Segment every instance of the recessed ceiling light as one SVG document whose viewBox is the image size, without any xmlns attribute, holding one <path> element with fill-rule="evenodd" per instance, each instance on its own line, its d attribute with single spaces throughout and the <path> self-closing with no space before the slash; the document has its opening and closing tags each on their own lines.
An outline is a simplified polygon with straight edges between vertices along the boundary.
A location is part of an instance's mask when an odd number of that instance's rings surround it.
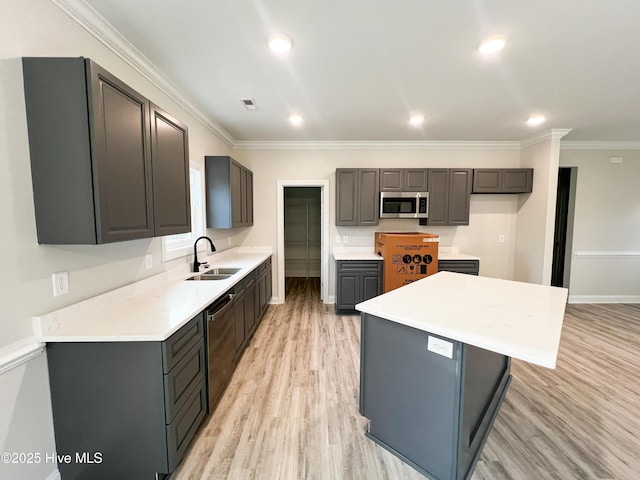
<svg viewBox="0 0 640 480">
<path fill-rule="evenodd" d="M 289 116 L 289 121 L 292 125 L 297 126 L 298 126 L 302 125 L 303 121 L 303 117 L 298 114 L 293 114 Z"/>
<path fill-rule="evenodd" d="M 546 117 L 542 115 L 531 115 L 533 116 L 529 117 L 527 121 L 526 120 L 527 125 L 532 126 L 536 126 L 541 124 L 545 122 L 546 121 Z"/>
<path fill-rule="evenodd" d="M 504 48 L 505 44 L 505 39 L 501 37 L 497 36 L 496 37 L 492 37 L 480 44 L 479 49 L 480 53 L 487 55 L 495 53 L 500 51 Z"/>
<path fill-rule="evenodd" d="M 413 115 L 409 118 L 409 122 L 412 126 L 416 127 L 421 126 L 424 122 L 424 116 L 422 115 Z"/>
<path fill-rule="evenodd" d="M 282 34 L 277 34 L 269 37 L 268 40 L 268 45 L 271 50 L 276 53 L 286 53 L 291 49 L 293 44 L 292 40 L 289 36 Z"/>
</svg>

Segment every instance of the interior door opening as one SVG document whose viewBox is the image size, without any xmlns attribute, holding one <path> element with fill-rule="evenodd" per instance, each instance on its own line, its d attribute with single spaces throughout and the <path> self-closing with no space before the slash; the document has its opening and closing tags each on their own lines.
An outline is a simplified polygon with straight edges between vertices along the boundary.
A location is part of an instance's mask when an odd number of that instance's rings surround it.
<svg viewBox="0 0 640 480">
<path fill-rule="evenodd" d="M 322 238 L 321 209 L 321 187 L 309 186 L 291 186 L 284 188 L 284 262 L 286 290 L 303 288 L 314 290 L 319 294 L 320 290 Z"/>
<path fill-rule="evenodd" d="M 556 203 L 555 224 L 552 269 L 551 286 L 569 287 L 571 259 L 575 197 L 575 187 L 577 176 L 577 167 L 560 167 L 558 175 L 557 196 Z"/>
</svg>

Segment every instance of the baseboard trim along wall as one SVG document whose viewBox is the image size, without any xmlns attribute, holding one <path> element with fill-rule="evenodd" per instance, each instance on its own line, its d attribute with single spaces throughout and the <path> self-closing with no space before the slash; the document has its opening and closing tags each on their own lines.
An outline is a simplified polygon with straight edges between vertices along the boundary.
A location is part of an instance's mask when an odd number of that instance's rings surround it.
<svg viewBox="0 0 640 480">
<path fill-rule="evenodd" d="M 635 304 L 640 303 L 640 295 L 569 295 L 568 302 L 570 304 L 584 304 L 588 303 L 599 304 L 612 303 L 610 304 L 619 303 Z"/>
<path fill-rule="evenodd" d="M 28 361 L 44 352 L 45 348 L 45 344 L 37 341 L 35 338 L 26 338 L 13 343 L 7 346 L 0 348 L 0 374 L 1 374 L 27 362 Z"/>
</svg>

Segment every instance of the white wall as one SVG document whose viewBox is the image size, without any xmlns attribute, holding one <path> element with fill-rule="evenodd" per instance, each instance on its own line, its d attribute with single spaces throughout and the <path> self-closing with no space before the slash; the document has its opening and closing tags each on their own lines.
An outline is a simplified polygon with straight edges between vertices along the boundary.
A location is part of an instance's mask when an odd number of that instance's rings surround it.
<svg viewBox="0 0 640 480">
<path fill-rule="evenodd" d="M 441 235 L 441 246 L 457 246 L 463 252 L 481 257 L 481 275 L 510 279 L 513 275 L 518 195 L 472 195 L 471 204 L 470 225 L 455 227 L 419 227 L 417 220 L 381 220 L 378 227 L 335 227 L 335 168 L 358 167 L 518 167 L 520 160 L 520 151 L 516 149 L 470 149 L 412 150 L 401 149 L 389 150 L 333 149 L 289 149 L 235 150 L 234 156 L 254 172 L 254 227 L 247 231 L 245 240 L 248 244 L 269 245 L 277 251 L 276 198 L 278 180 L 325 180 L 330 182 L 330 252 L 336 247 L 368 247 L 373 251 L 374 232 L 385 230 L 424 231 Z M 330 261 L 329 298 L 335 295 L 335 281 L 334 262 Z M 349 236 L 349 244 L 336 244 L 335 235 Z M 506 243 L 497 243 L 500 234 L 505 234 Z M 273 295 L 282 299 L 281 292 L 275 290 Z"/>
<path fill-rule="evenodd" d="M 11 352 L 11 346 L 32 335 L 31 316 L 38 315 L 161 272 L 172 266 L 187 262 L 186 257 L 164 265 L 161 260 L 161 239 L 139 240 L 99 246 L 39 246 L 36 240 L 29 157 L 20 56 L 84 56 L 92 59 L 186 124 L 190 130 L 190 162 L 202 165 L 204 155 L 229 155 L 230 148 L 176 103 L 73 21 L 48 0 L 0 0 L 0 134 L 0 223 L 3 227 L 0 237 L 0 257 L 3 273 L 0 277 L 0 346 Z M 0 451 L 25 447 L 21 439 L 30 437 L 32 448 L 53 448 L 52 426 L 47 411 L 50 407 L 45 358 L 41 356 L 0 375 Z M 52 293 L 51 273 L 59 270 L 69 270 L 70 294 L 54 298 Z M 42 465 L 32 468 L 24 466 L 19 475 L 0 462 L 0 478 L 43 478 Z M 222 248 L 240 244 L 243 237 L 236 232 L 208 231 Z M 148 252 L 153 255 L 154 268 L 145 270 L 144 257 Z M 55 465 L 48 464 L 48 468 L 53 472 Z"/>
<path fill-rule="evenodd" d="M 574 216 L 574 230 L 572 251 L 566 253 L 571 256 L 570 302 L 640 302 L 640 150 L 564 150 L 560 151 L 560 165 L 564 167 L 577 167 L 576 198 Z M 612 164 L 609 157 L 623 157 L 623 164 Z"/>
</svg>

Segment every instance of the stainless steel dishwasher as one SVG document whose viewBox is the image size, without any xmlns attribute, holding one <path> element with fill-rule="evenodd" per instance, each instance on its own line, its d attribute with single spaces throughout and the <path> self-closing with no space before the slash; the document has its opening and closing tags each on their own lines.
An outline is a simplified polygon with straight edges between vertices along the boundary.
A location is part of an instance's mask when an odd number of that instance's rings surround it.
<svg viewBox="0 0 640 480">
<path fill-rule="evenodd" d="M 224 294 L 207 308 L 207 340 L 208 362 L 208 385 L 209 413 L 212 413 L 220 398 L 235 368 L 235 331 L 233 307 L 233 288 Z"/>
</svg>

